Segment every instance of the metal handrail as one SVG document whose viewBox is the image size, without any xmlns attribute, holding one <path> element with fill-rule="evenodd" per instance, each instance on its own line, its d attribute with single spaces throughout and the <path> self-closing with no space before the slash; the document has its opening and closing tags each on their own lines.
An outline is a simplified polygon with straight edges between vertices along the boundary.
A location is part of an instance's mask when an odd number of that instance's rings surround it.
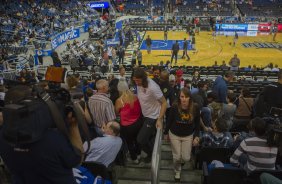
<svg viewBox="0 0 282 184">
<path fill-rule="evenodd" d="M 155 141 L 153 151 L 152 157 L 151 174 L 151 183 L 154 184 L 158 184 L 159 182 L 159 176 L 160 164 L 161 154 L 162 136 L 162 129 L 158 128 L 157 129 L 157 133 L 155 139 Z"/>
</svg>

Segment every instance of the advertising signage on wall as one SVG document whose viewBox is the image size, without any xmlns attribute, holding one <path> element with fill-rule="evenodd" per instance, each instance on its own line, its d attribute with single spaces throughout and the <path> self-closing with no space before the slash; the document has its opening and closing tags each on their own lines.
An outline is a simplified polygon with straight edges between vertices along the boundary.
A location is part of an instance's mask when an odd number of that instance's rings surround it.
<svg viewBox="0 0 282 184">
<path fill-rule="evenodd" d="M 216 24 L 216 30 L 219 31 L 239 31 L 243 32 L 250 31 L 257 31 L 258 29 L 258 24 Z"/>
<path fill-rule="evenodd" d="M 56 49 L 59 46 L 64 43 L 68 40 L 73 40 L 71 39 L 79 38 L 80 36 L 80 29 L 71 29 L 73 30 L 69 30 L 61 33 L 57 35 L 53 38 L 51 42 L 52 46 L 52 49 Z"/>
<path fill-rule="evenodd" d="M 88 6 L 91 8 L 95 9 L 99 9 L 104 8 L 105 9 L 109 8 L 109 2 L 92 2 L 88 3 Z"/>
<path fill-rule="evenodd" d="M 266 32 L 270 32 L 271 28 L 271 23 L 260 23 L 258 24 L 217 24 L 215 25 L 216 31 L 239 31 L 243 32 L 252 31 Z M 278 31 L 278 32 L 282 32 L 282 24 L 276 24 Z"/>
</svg>

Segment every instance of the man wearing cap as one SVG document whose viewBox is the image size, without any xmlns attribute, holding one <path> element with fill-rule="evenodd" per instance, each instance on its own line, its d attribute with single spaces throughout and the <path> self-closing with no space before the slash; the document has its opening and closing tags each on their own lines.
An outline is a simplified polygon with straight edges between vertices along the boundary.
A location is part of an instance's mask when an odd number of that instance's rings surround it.
<svg viewBox="0 0 282 184">
<path fill-rule="evenodd" d="M 219 103 L 227 103 L 227 91 L 228 93 L 227 82 L 228 82 L 232 81 L 234 77 L 234 73 L 231 71 L 227 71 L 223 77 L 222 76 L 218 76 L 215 81 L 213 85 L 213 87 L 212 91 L 217 94 L 217 99 Z"/>
</svg>

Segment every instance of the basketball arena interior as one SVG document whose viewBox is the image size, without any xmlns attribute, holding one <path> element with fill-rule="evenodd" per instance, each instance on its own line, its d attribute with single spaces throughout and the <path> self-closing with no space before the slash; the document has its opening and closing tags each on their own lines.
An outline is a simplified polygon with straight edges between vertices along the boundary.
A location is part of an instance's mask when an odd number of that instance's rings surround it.
<svg viewBox="0 0 282 184">
<path fill-rule="evenodd" d="M 0 0 L 0 184 L 164 184 L 174 183 L 193 184 L 282 184 L 282 0 L 93 0 Z"/>
</svg>

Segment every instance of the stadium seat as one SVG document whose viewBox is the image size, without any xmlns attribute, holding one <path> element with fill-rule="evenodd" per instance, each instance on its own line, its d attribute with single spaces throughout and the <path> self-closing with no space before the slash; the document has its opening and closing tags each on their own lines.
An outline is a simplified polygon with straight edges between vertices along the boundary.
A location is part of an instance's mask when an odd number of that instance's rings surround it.
<svg viewBox="0 0 282 184">
<path fill-rule="evenodd" d="M 206 162 L 204 162 L 203 166 L 204 184 L 227 184 L 225 183 L 232 184 L 243 184 L 245 179 L 247 175 L 246 171 L 242 169 L 236 168 L 213 168 L 209 174 L 208 168 Z"/>
</svg>

